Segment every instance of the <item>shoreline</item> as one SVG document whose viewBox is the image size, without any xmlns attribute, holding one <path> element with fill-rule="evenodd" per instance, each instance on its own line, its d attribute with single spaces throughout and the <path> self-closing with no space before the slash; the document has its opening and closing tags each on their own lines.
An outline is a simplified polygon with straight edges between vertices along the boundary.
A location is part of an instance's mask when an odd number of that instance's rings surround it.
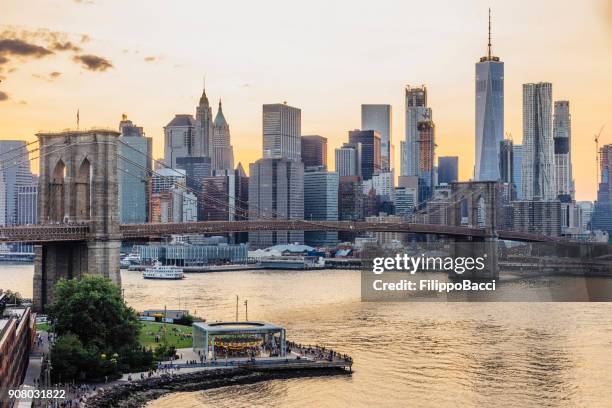
<svg viewBox="0 0 612 408">
<path fill-rule="evenodd" d="M 279 379 L 302 378 L 325 376 L 352 375 L 348 371 L 336 368 L 302 369 L 275 371 L 256 371 L 243 368 L 218 368 L 180 374 L 172 374 L 125 383 L 120 383 L 110 386 L 84 402 L 83 407 L 100 408 L 143 408 L 149 402 L 171 393 L 200 391 L 234 385 L 245 385 L 259 382 Z"/>
</svg>

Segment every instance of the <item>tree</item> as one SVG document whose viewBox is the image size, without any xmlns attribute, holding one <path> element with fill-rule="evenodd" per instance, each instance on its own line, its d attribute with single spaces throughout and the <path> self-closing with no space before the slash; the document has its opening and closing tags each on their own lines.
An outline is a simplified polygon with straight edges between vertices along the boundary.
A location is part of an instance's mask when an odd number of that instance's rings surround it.
<svg viewBox="0 0 612 408">
<path fill-rule="evenodd" d="M 53 321 L 55 332 L 60 336 L 66 333 L 74 333 L 85 347 L 94 346 L 100 350 L 113 352 L 124 349 L 131 349 L 137 347 L 137 340 L 139 324 L 135 311 L 126 305 L 121 295 L 119 287 L 107 279 L 99 276 L 87 275 L 80 279 L 60 280 L 54 288 L 54 300 L 49 307 L 49 314 Z"/>
</svg>

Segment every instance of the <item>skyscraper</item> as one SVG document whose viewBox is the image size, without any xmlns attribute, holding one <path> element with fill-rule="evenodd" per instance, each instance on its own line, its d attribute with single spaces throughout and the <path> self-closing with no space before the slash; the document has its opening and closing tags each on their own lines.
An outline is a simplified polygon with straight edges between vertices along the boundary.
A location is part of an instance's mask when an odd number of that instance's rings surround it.
<svg viewBox="0 0 612 408">
<path fill-rule="evenodd" d="M 203 91 L 197 107 L 196 106 L 195 129 L 195 136 L 193 144 L 193 149 L 190 155 L 197 156 L 210 156 L 211 141 L 213 134 L 213 123 L 212 112 L 204 87 Z"/>
<path fill-rule="evenodd" d="M 152 166 L 152 138 L 145 136 L 143 128 L 135 125 L 123 115 L 119 128 L 120 132 L 118 148 L 119 154 L 128 160 L 117 159 L 118 170 L 118 183 L 119 219 L 121 223 L 146 223 L 149 218 L 148 214 L 149 208 L 148 180 Z"/>
<path fill-rule="evenodd" d="M 210 154 L 213 172 L 215 170 L 234 170 L 234 165 L 233 148 L 231 144 L 229 126 L 223 114 L 221 101 L 220 100 L 217 114 L 214 120 L 212 135 L 210 146 Z"/>
<path fill-rule="evenodd" d="M 418 123 L 422 121 L 432 120 L 432 110 L 427 105 L 427 88 L 423 85 L 420 87 L 414 87 L 406 86 L 405 91 L 405 140 L 400 143 L 401 155 L 401 176 L 418 176 L 419 170 L 419 136 Z"/>
<path fill-rule="evenodd" d="M 164 128 L 165 143 L 164 148 L 164 162 L 168 167 L 176 168 L 176 160 L 178 157 L 199 156 L 196 152 L 195 142 L 196 138 L 196 122 L 192 115 L 184 114 L 177 114 Z"/>
<path fill-rule="evenodd" d="M 305 167 L 327 167 L 327 138 L 316 135 L 307 135 L 305 136 L 301 136 L 301 156 Z"/>
<path fill-rule="evenodd" d="M 360 159 L 361 157 L 361 143 L 354 144 L 346 143 L 341 147 L 335 149 L 335 168 L 340 177 L 347 176 L 361 176 L 361 171 Z"/>
<path fill-rule="evenodd" d="M 556 190 L 554 156 L 554 145 L 552 131 L 552 83 L 531 83 L 523 85 L 523 154 L 522 177 L 522 190 L 523 198 L 527 200 L 539 199 L 552 200 L 557 197 Z"/>
<path fill-rule="evenodd" d="M 574 185 L 572 172 L 571 151 L 571 118 L 569 105 L 569 101 L 554 101 L 554 108 L 553 131 L 554 146 L 555 174 L 557 185 L 556 187 L 558 196 L 566 196 L 574 199 Z"/>
<path fill-rule="evenodd" d="M 34 182 L 29 185 L 21 185 L 17 186 L 17 224 L 21 225 L 30 224 L 37 224 L 37 204 L 38 188 L 37 183 Z"/>
<path fill-rule="evenodd" d="M 304 172 L 304 217 L 307 220 L 320 221 L 338 221 L 338 200 L 339 178 L 338 173 L 324 170 L 315 170 Z M 314 246 L 331 246 L 337 244 L 338 240 L 338 231 L 313 231 L 311 232 L 305 232 L 305 243 Z"/>
<path fill-rule="evenodd" d="M 500 143 L 503 139 L 504 123 L 504 63 L 497 57 L 492 55 L 490 8 L 489 11 L 489 37 L 487 53 L 475 66 L 475 89 L 476 93 L 475 104 L 475 122 L 476 126 L 475 161 L 474 179 L 477 181 L 498 180 L 500 176 L 499 171 L 499 153 Z"/>
<path fill-rule="evenodd" d="M 500 180 L 505 183 L 512 184 L 514 183 L 513 174 L 514 176 L 513 167 L 513 151 L 514 149 L 513 144 L 513 140 L 505 139 L 500 142 L 500 156 L 499 160 L 500 172 Z"/>
<path fill-rule="evenodd" d="M 267 104 L 263 105 L 263 158 L 286 158 L 292 160 L 301 160 L 301 113 L 300 109 L 284 104 Z"/>
<path fill-rule="evenodd" d="M 381 143 L 381 148 L 380 152 L 381 158 L 381 171 L 390 171 L 393 159 L 392 156 L 392 109 L 391 105 L 383 104 L 361 104 L 361 130 L 374 130 L 380 133 Z"/>
<path fill-rule="evenodd" d="M 33 180 L 28 161 L 29 155 L 25 141 L 13 140 L 2 140 L 0 143 L 0 153 L 3 163 L 0 169 L 0 225 L 14 225 L 18 222 L 17 199 L 18 188 L 21 186 L 31 186 Z"/>
<path fill-rule="evenodd" d="M 591 230 L 598 230 L 607 231 L 610 237 L 612 234 L 612 144 L 608 144 L 600 148 L 599 155 L 600 177 L 598 188 L 597 199 L 594 205 L 591 223 Z"/>
<path fill-rule="evenodd" d="M 381 170 L 380 153 L 380 133 L 373 130 L 354 130 L 349 132 L 349 143 L 353 145 L 361 144 L 361 156 L 359 159 L 361 170 L 360 174 L 364 181 L 370 180 L 374 175 L 379 174 Z"/>
<path fill-rule="evenodd" d="M 298 160 L 290 160 L 286 158 L 263 158 L 254 163 L 250 164 L 249 191 L 249 220 L 286 219 L 300 220 L 304 219 L 304 176 L 303 163 Z M 256 248 L 264 248 L 278 244 L 285 244 L 304 241 L 304 231 L 258 231 L 249 233 L 249 243 Z"/>
<path fill-rule="evenodd" d="M 435 126 L 432 120 L 424 120 L 419 122 L 417 126 L 419 151 L 418 160 L 419 204 L 429 200 L 433 194 L 434 180 L 435 142 Z"/>
<path fill-rule="evenodd" d="M 176 168 L 184 170 L 186 178 L 186 186 L 193 191 L 197 191 L 198 202 L 198 220 L 202 221 L 205 220 L 204 211 L 205 202 L 203 198 L 203 183 L 206 178 L 212 175 L 211 157 L 194 157 L 190 156 L 188 157 L 180 157 L 176 159 Z"/>
<path fill-rule="evenodd" d="M 523 152 L 523 146 L 514 144 L 513 147 L 513 155 L 512 159 L 513 163 L 512 167 L 513 175 L 512 177 L 516 195 L 516 198 L 520 200 L 523 199 L 522 186 L 522 174 Z"/>
<path fill-rule="evenodd" d="M 458 156 L 442 156 L 438 158 L 438 184 L 446 183 L 447 184 L 458 181 Z"/>
</svg>

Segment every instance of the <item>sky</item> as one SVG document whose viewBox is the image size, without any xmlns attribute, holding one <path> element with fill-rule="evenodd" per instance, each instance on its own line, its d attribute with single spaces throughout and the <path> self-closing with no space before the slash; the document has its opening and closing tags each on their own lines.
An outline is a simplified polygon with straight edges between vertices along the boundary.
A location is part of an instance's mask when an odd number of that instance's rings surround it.
<svg viewBox="0 0 612 408">
<path fill-rule="evenodd" d="M 436 127 L 437 156 L 459 155 L 460 180 L 471 178 L 474 164 L 474 65 L 486 52 L 488 6 L 493 14 L 493 51 L 505 64 L 505 131 L 518 144 L 522 139 L 522 83 L 553 82 L 553 100 L 569 100 L 572 117 L 572 151 L 577 200 L 593 200 L 596 196 L 596 166 L 594 136 L 605 125 L 599 144 L 612 143 L 612 0 L 561 1 L 557 0 L 493 0 L 369 1 L 351 0 L 298 2 L 291 0 L 242 1 L 84 0 L 1 0 L 0 41 L 0 139 L 34 140 L 36 131 L 54 131 L 76 127 L 76 114 L 79 110 L 81 128 L 100 127 L 116 129 L 124 113 L 154 139 L 154 156 L 163 157 L 163 127 L 178 113 L 195 113 L 205 76 L 207 93 L 215 115 L 219 97 L 230 128 L 236 163 L 247 164 L 261 158 L 262 130 L 262 104 L 285 102 L 302 110 L 302 134 L 317 134 L 327 137 L 329 165 L 333 168 L 333 150 L 347 140 L 349 130 L 359 128 L 361 103 L 392 104 L 396 175 L 399 171 L 399 146 L 404 137 L 404 85 L 426 85 Z"/>
</svg>

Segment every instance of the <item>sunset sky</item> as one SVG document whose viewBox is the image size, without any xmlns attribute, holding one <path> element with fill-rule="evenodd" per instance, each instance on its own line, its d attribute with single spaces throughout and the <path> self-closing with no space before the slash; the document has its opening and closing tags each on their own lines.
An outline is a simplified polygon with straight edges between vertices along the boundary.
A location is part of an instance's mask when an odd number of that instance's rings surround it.
<svg viewBox="0 0 612 408">
<path fill-rule="evenodd" d="M 493 8 L 493 52 L 505 62 L 505 129 L 517 143 L 522 139 L 522 83 L 546 81 L 553 83 L 553 99 L 570 101 L 573 128 L 572 153 L 578 200 L 593 200 L 596 192 L 594 135 L 605 124 L 599 144 L 612 143 L 612 2 L 603 0 L 427 1 L 251 1 L 75 0 L 48 1 L 1 0 L 0 54 L 0 139 L 32 140 L 38 130 L 59 130 L 76 126 L 76 113 L 79 108 L 82 129 L 97 126 L 116 128 L 123 112 L 153 138 L 155 157 L 163 156 L 163 128 L 177 112 L 194 114 L 205 74 L 207 93 L 215 113 L 219 97 L 230 126 L 236 162 L 250 163 L 261 156 L 261 104 L 285 101 L 302 109 L 302 134 L 322 134 L 329 139 L 329 164 L 333 168 L 333 149 L 346 141 L 348 130 L 359 128 L 361 103 L 388 103 L 393 105 L 393 140 L 398 175 L 400 140 L 404 139 L 404 86 L 426 84 L 437 132 L 438 156 L 458 154 L 462 181 L 471 178 L 474 159 L 474 63 L 486 53 L 487 7 Z"/>
</svg>

